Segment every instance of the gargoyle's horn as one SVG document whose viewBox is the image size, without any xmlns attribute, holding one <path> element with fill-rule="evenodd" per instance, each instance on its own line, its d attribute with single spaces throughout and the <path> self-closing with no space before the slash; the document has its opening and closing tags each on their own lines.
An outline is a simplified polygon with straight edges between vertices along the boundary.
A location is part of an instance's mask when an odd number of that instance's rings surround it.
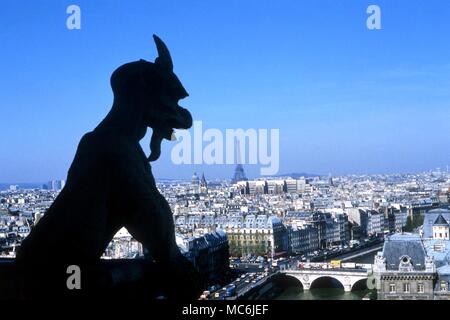
<svg viewBox="0 0 450 320">
<path fill-rule="evenodd" d="M 164 43 L 158 36 L 154 35 L 153 36 L 157 49 L 158 53 L 158 57 L 155 60 L 155 64 L 160 66 L 161 67 L 170 71 L 173 71 L 173 64 L 169 51 L 167 47 Z"/>
</svg>

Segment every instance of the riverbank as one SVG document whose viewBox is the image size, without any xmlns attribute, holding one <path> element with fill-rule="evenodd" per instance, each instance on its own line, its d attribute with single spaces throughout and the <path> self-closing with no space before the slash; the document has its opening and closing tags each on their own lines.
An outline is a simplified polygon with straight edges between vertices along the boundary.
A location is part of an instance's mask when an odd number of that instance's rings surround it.
<svg viewBox="0 0 450 320">
<path fill-rule="evenodd" d="M 328 262 L 332 260 L 342 260 L 343 258 L 361 253 L 363 254 L 370 251 L 374 248 L 382 247 L 384 243 L 384 238 L 375 238 L 355 248 L 331 253 L 325 253 L 310 259 L 311 262 Z"/>
</svg>

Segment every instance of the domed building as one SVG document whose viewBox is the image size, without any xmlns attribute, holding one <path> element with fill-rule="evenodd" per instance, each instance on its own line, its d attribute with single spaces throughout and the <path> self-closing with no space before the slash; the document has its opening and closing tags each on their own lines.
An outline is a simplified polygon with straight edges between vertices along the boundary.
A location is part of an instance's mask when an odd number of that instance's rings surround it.
<svg viewBox="0 0 450 320">
<path fill-rule="evenodd" d="M 200 192 L 200 180 L 196 172 L 194 172 L 194 173 L 191 180 L 191 187 L 192 193 L 197 194 Z"/>
</svg>

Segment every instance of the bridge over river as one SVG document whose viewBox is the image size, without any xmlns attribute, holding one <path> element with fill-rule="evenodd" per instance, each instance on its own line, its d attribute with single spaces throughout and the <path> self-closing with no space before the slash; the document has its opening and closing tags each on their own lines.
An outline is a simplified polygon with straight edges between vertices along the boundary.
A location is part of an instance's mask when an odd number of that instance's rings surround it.
<svg viewBox="0 0 450 320">
<path fill-rule="evenodd" d="M 302 285 L 304 290 L 309 290 L 316 280 L 323 278 L 331 278 L 336 280 L 341 283 L 345 291 L 346 292 L 350 292 L 355 284 L 362 281 L 367 281 L 368 276 L 372 271 L 372 264 L 355 264 L 355 268 L 348 268 L 336 267 L 329 263 L 308 263 L 300 268 L 286 268 L 278 272 L 287 276 L 297 279 Z"/>
</svg>

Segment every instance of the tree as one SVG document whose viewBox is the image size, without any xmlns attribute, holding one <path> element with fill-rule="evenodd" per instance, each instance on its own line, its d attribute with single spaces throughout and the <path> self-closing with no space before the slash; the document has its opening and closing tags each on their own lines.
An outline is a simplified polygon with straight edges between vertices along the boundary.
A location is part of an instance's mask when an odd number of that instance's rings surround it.
<svg viewBox="0 0 450 320">
<path fill-rule="evenodd" d="M 412 216 L 408 216 L 407 219 L 405 227 L 403 229 L 404 232 L 413 232 L 414 230 L 415 229 L 423 225 L 424 217 L 421 215 L 416 215 Z"/>
<path fill-rule="evenodd" d="M 413 228 L 417 228 L 423 225 L 424 217 L 421 215 L 416 215 L 415 217 L 414 215 L 413 224 Z"/>
<path fill-rule="evenodd" d="M 403 231 L 406 232 L 412 232 L 414 227 L 413 224 L 413 220 L 410 215 L 409 217 L 408 215 L 407 219 L 406 224 L 403 228 Z"/>
</svg>

